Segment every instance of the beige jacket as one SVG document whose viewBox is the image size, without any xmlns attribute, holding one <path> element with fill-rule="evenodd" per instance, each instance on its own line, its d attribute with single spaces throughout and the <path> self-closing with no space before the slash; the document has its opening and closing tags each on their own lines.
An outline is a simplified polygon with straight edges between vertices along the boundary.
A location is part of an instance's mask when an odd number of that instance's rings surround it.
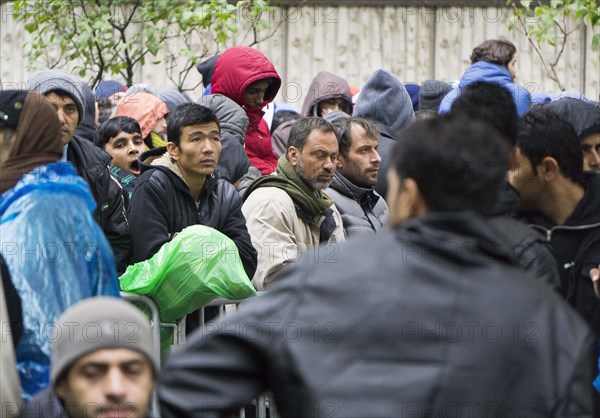
<svg viewBox="0 0 600 418">
<path fill-rule="evenodd" d="M 20 415 L 21 402 L 20 383 L 16 367 L 16 361 L 11 334 L 7 308 L 4 296 L 4 290 L 0 281 L 0 416 L 8 418 L 16 417 Z"/>
<path fill-rule="evenodd" d="M 258 254 L 258 266 L 252 282 L 257 290 L 261 291 L 266 286 L 273 281 L 277 274 L 285 265 L 298 259 L 305 250 L 319 245 L 320 229 L 315 225 L 307 224 L 297 216 L 292 199 L 284 190 L 274 187 L 261 187 L 252 192 L 243 205 L 242 211 L 247 221 L 247 227 Z M 345 240 L 341 215 L 333 204 L 334 217 L 337 225 L 327 244 L 323 245 L 319 250 L 331 255 L 326 258 L 334 262 L 337 246 L 336 244 Z"/>
</svg>

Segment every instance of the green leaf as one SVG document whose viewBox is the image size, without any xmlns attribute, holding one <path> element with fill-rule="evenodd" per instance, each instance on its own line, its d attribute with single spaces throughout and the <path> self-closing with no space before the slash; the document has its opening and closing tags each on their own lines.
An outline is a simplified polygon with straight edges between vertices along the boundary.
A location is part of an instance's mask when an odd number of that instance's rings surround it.
<svg viewBox="0 0 600 418">
<path fill-rule="evenodd" d="M 32 33 L 36 30 L 37 26 L 38 25 L 34 22 L 29 23 L 25 24 L 24 28 L 28 33 Z"/>
</svg>

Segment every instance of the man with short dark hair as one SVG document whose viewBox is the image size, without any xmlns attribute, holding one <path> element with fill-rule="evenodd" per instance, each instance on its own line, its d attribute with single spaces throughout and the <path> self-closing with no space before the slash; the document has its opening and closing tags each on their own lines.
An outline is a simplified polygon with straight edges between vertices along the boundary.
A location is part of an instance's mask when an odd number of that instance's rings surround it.
<svg viewBox="0 0 600 418">
<path fill-rule="evenodd" d="M 109 165 L 109 169 L 111 173 L 119 182 L 126 194 L 126 206 L 128 206 L 137 178 L 140 174 L 138 157 L 146 150 L 139 123 L 135 119 L 126 116 L 118 116 L 104 121 L 94 132 L 94 144 L 98 147 L 103 149 L 112 156 L 112 160 Z"/>
<path fill-rule="evenodd" d="M 501 190 L 500 197 L 490 219 L 499 231 L 499 235 L 512 250 L 512 254 L 520 266 L 529 273 L 530 277 L 541 282 L 558 291 L 560 287 L 560 281 L 557 263 L 550 245 L 539 231 L 534 230 L 524 223 L 514 218 L 519 210 L 519 196 L 517 191 L 512 187 L 508 181 L 504 181 Z M 509 91 L 498 84 L 480 81 L 470 84 L 464 88 L 452 107 L 451 113 L 460 113 L 487 123 L 491 129 L 495 129 L 502 135 L 510 147 L 508 152 L 513 159 L 518 129 L 518 117 L 516 107 Z"/>
<path fill-rule="evenodd" d="M 520 208 L 534 228 L 542 232 L 553 247 L 558 264 L 561 283 L 561 292 L 569 303 L 581 314 L 596 333 L 600 336 L 600 303 L 595 296 L 589 270 L 600 263 L 600 177 L 583 173 L 583 156 L 579 140 L 572 125 L 561 116 L 545 108 L 532 108 L 520 121 L 516 157 L 517 164 L 509 173 L 509 180 L 520 194 Z"/>
<path fill-rule="evenodd" d="M 399 417 L 452 416 L 481 417 L 492 411 L 501 416 L 590 417 L 592 412 L 592 362 L 593 336 L 583 321 L 558 295 L 528 278 L 511 264 L 507 249 L 496 238 L 496 231 L 485 218 L 492 211 L 508 166 L 508 148 L 503 139 L 484 124 L 462 117 L 446 116 L 415 123 L 400 134 L 388 175 L 389 230 L 348 241 L 339 247 L 334 263 L 324 251 L 311 252 L 285 270 L 266 296 L 248 301 L 238 312 L 198 331 L 180 350 L 171 354 L 163 369 L 158 389 L 163 417 L 223 416 L 245 404 L 266 388 L 272 391 L 280 416 Z"/>
<path fill-rule="evenodd" d="M 133 242 L 132 263 L 149 259 L 178 232 L 191 225 L 202 224 L 218 230 L 235 242 L 248 277 L 252 277 L 256 268 L 256 251 L 252 245 L 241 208 L 242 200 L 234 186 L 225 180 L 216 178 L 214 174 L 221 152 L 220 127 L 215 114 L 208 108 L 192 103 L 187 103 L 177 107 L 170 115 L 167 130 L 168 146 L 149 150 L 140 156 L 141 175 L 132 196 L 129 213 Z"/>
<path fill-rule="evenodd" d="M 564 98 L 562 99 L 553 101 L 544 105 L 544 107 L 564 116 L 574 127 L 581 144 L 583 155 L 583 170 L 596 173 L 600 173 L 600 107 L 594 105 L 585 101 L 573 98 Z"/>
<path fill-rule="evenodd" d="M 109 172 L 108 167 L 111 160 L 111 156 L 97 147 L 89 140 L 75 135 L 76 128 L 83 120 L 85 112 L 84 107 L 84 97 L 80 86 L 83 81 L 64 71 L 56 69 L 49 69 L 32 74 L 27 83 L 28 88 L 40 92 L 55 108 L 61 124 L 61 137 L 64 148 L 62 160 L 70 161 L 75 167 L 78 173 L 88 183 L 97 205 L 94 216 L 110 243 L 114 253 L 118 272 L 124 272 L 131 254 L 131 237 L 125 210 L 125 202 L 121 187 Z"/>
<path fill-rule="evenodd" d="M 157 350 L 154 345 L 149 321 L 139 309 L 119 298 L 95 297 L 77 303 L 65 311 L 54 325 L 57 329 L 56 336 L 52 341 L 51 386 L 34 397 L 25 407 L 22 416 L 28 418 L 97 418 L 120 417 L 145 418 L 149 416 L 150 402 L 155 380 L 161 367 Z"/>
<path fill-rule="evenodd" d="M 340 117 L 331 122 L 338 131 L 339 145 L 338 167 L 332 183 L 325 191 L 332 198 L 342 217 L 344 230 L 346 237 L 373 233 L 383 228 L 387 218 L 387 206 L 384 200 L 373 188 L 377 181 L 381 159 L 377 151 L 379 132 L 375 125 L 365 119 L 360 118 Z"/>
<path fill-rule="evenodd" d="M 338 138 L 334 127 L 322 118 L 312 117 L 298 120 L 291 128 L 287 152 L 279 158 L 276 176 L 264 176 L 251 185 L 245 195 L 245 200 L 242 210 L 246 218 L 249 231 L 254 245 L 258 246 L 258 268 L 252 280 L 257 290 L 261 290 L 272 281 L 284 265 L 294 260 L 305 250 L 325 243 L 336 243 L 344 240 L 342 219 L 332 200 L 324 191 L 331 183 L 336 169 L 338 153 Z M 328 251 L 333 254 L 336 248 L 331 247 Z"/>
</svg>

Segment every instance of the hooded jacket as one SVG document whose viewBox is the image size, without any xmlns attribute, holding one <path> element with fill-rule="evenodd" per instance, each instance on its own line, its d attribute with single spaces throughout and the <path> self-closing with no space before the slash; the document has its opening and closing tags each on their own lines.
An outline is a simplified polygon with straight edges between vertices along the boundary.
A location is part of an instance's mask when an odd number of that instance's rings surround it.
<svg viewBox="0 0 600 418">
<path fill-rule="evenodd" d="M 171 239 L 175 233 L 179 232 L 188 226 L 199 224 L 211 227 L 221 232 L 235 242 L 248 277 L 252 277 L 256 269 L 256 251 L 252 245 L 246 225 L 246 221 L 241 211 L 242 201 L 236 189 L 227 181 L 212 176 L 208 176 L 201 194 L 198 208 L 191 195 L 189 188 L 175 164 L 171 162 L 164 147 L 147 151 L 139 157 L 141 173 L 132 196 L 129 211 L 133 243 L 132 263 L 146 260 L 154 255 L 162 245 Z"/>
<path fill-rule="evenodd" d="M 478 81 L 483 81 L 497 84 L 509 90 L 516 105 L 519 116 L 523 115 L 528 110 L 531 105 L 531 95 L 525 88 L 513 82 L 512 78 L 509 72 L 505 67 L 495 64 L 483 61 L 478 61 L 468 68 L 460 79 L 458 88 L 452 90 L 444 97 L 439 107 L 439 114 L 445 114 L 449 112 L 453 103 L 458 97 L 462 89 L 471 84 Z"/>
<path fill-rule="evenodd" d="M 364 118 L 374 123 L 381 133 L 378 143 L 378 152 L 381 158 L 379 173 L 386 173 L 390 165 L 391 155 L 397 137 L 402 129 L 415 120 L 415 116 L 410 97 L 403 84 L 391 73 L 382 69 L 378 69 L 371 76 L 361 91 L 352 116 Z M 380 175 L 374 188 L 380 196 L 387 197 L 387 180 L 385 175 Z"/>
<path fill-rule="evenodd" d="M 158 146 L 162 146 L 163 139 L 159 137 L 155 139 L 151 137 L 152 130 L 158 121 L 169 113 L 167 106 L 160 98 L 151 94 L 144 92 L 139 92 L 135 93 L 129 94 L 118 104 L 114 117 L 123 116 L 128 116 L 136 120 L 139 124 L 141 129 L 141 133 L 148 148 L 154 148 Z"/>
<path fill-rule="evenodd" d="M 247 402 L 266 388 L 272 390 L 279 414 L 286 417 L 437 417 L 445 416 L 484 417 L 492 408 L 499 416 L 592 417 L 593 337 L 581 318 L 557 295 L 525 277 L 521 271 L 512 267 L 485 221 L 473 212 L 433 213 L 410 221 L 401 229 L 347 241 L 332 257 L 321 250 L 310 252 L 286 269 L 267 297 L 253 298 L 235 313 L 202 329 L 168 357 L 157 388 L 163 417 L 222 416 Z M 239 332 L 250 327 L 257 332 Z"/>
<path fill-rule="evenodd" d="M 281 85 L 281 80 L 273 65 L 263 53 L 250 47 L 240 46 L 228 49 L 218 59 L 215 66 L 211 84 L 211 93 L 216 94 L 223 94 L 231 99 L 244 109 L 249 119 L 249 123 L 245 138 L 245 148 L 251 165 L 259 169 L 262 174 L 271 174 L 277 169 L 277 158 L 272 149 L 270 130 L 266 122 L 263 118 L 264 112 L 260 109 L 254 107 L 244 101 L 243 95 L 247 87 L 256 81 L 269 79 L 271 83 L 265 94 L 263 106 L 268 105 L 275 97 Z"/>
<path fill-rule="evenodd" d="M 327 71 L 320 71 L 312 81 L 309 89 L 303 104 L 302 111 L 302 116 L 321 116 L 318 112 L 318 103 L 324 100 L 331 99 L 343 99 L 343 110 L 347 115 L 352 115 L 352 96 L 350 92 L 350 87 L 348 83 L 345 79 Z"/>
<path fill-rule="evenodd" d="M 68 143 L 67 158 L 75 167 L 79 175 L 85 179 L 89 186 L 97 205 L 95 210 L 94 216 L 107 238 L 113 250 L 118 272 L 124 272 L 128 264 L 131 253 L 131 235 L 125 207 L 125 198 L 121 187 L 118 182 L 111 174 L 108 167 L 112 159 L 111 155 L 97 147 L 92 142 L 76 136 Z"/>
<path fill-rule="evenodd" d="M 246 132 L 248 125 L 248 117 L 242 108 L 237 104 L 226 96 L 219 94 L 203 96 L 198 100 L 198 104 L 206 107 L 212 110 L 216 115 L 219 122 L 221 133 L 221 141 L 222 149 L 216 169 L 217 175 L 233 184 L 242 178 L 247 172 L 250 166 L 249 160 L 244 148 L 244 143 Z"/>
<path fill-rule="evenodd" d="M 94 133 L 97 127 L 96 124 L 96 103 L 94 94 L 90 86 L 86 83 L 82 82 L 80 85 L 83 94 L 85 113 L 83 118 L 77 127 L 75 135 L 82 137 L 92 142 L 94 137 Z"/>
<path fill-rule="evenodd" d="M 544 107 L 557 113 L 565 117 L 574 127 L 578 137 L 581 139 L 590 134 L 600 131 L 600 108 L 578 99 L 568 98 L 565 98 L 544 104 Z"/>
<path fill-rule="evenodd" d="M 342 217 L 343 226 L 346 238 L 362 235 L 375 233 L 383 228 L 387 222 L 387 215 L 388 209 L 384 199 L 371 188 L 365 188 L 355 185 L 338 172 L 336 172 L 332 183 L 325 191 L 333 200 Z"/>
<path fill-rule="evenodd" d="M 530 218 L 531 227 L 541 232 L 552 246 L 558 263 L 561 285 L 561 291 L 566 300 L 584 317 L 596 334 L 600 336 L 600 301 L 595 295 L 591 278 L 589 272 L 591 268 L 596 268 L 600 263 L 600 176 L 592 174 L 587 176 L 584 196 L 563 225 L 555 225 L 543 217 Z"/>
<path fill-rule="evenodd" d="M 40 330 L 47 324 L 55 324 L 60 315 L 66 308 L 83 299 L 100 295 L 119 297 L 119 288 L 114 258 L 108 241 L 92 215 L 95 205 L 87 183 L 78 176 L 72 164 L 67 161 L 40 166 L 24 176 L 14 187 L 2 195 L 0 202 L 0 242 L 5 260 L 11 274 L 12 281 L 22 300 L 23 306 L 23 334 L 18 344 L 16 352 L 24 399 L 29 399 L 34 394 L 48 385 L 51 347 L 52 338 L 40 338 Z"/>
</svg>

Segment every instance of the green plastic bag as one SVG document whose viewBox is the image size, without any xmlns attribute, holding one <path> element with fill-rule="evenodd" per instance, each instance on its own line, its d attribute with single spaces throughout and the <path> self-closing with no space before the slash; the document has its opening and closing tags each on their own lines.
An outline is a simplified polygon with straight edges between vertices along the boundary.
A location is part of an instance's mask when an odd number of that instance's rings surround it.
<svg viewBox="0 0 600 418">
<path fill-rule="evenodd" d="M 124 274 L 119 278 L 121 289 L 127 292 L 149 296 L 157 304 L 162 322 L 174 323 L 188 314 L 204 306 L 218 296 L 231 300 L 237 300 L 256 295 L 256 291 L 245 272 L 235 243 L 229 238 L 215 229 L 201 225 L 194 225 L 186 228 L 175 236 L 170 242 L 165 243 L 153 257 L 145 261 L 129 266 Z"/>
</svg>

